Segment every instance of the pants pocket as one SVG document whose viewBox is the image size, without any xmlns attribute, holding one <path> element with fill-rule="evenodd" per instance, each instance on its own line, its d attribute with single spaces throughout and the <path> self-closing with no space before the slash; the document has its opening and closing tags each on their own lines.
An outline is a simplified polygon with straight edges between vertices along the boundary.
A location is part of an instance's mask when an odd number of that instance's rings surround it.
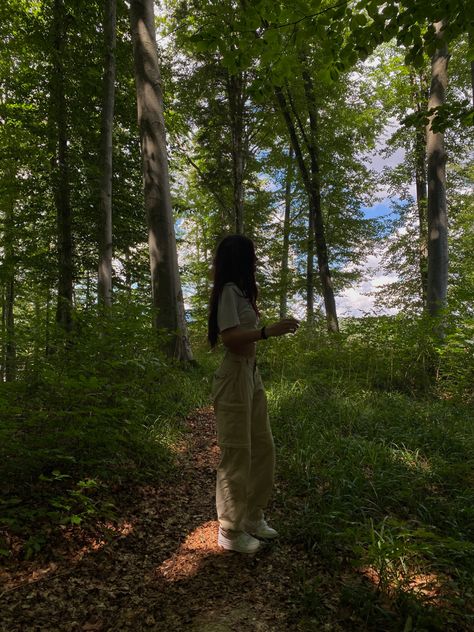
<svg viewBox="0 0 474 632">
<path fill-rule="evenodd" d="M 218 401 L 215 405 L 216 418 L 217 424 L 217 438 L 219 446 L 234 447 L 245 447 L 250 446 L 250 415 L 245 406 L 246 405 Z"/>
<path fill-rule="evenodd" d="M 241 383 L 241 364 L 229 362 L 224 362 L 214 374 L 212 382 L 211 396 L 215 405 L 217 400 L 223 400 L 228 402 L 237 403 L 242 402 L 243 398 Z"/>
</svg>

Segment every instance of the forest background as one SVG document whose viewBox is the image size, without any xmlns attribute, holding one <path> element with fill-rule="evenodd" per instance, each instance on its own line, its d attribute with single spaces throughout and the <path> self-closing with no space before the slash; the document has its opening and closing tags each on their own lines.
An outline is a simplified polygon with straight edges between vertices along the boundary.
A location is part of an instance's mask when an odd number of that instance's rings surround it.
<svg viewBox="0 0 474 632">
<path fill-rule="evenodd" d="M 473 625 L 473 296 L 473 162 L 474 17 L 469 2 L 404 2 L 295 0 L 291 3 L 170 0 L 154 7 L 152 1 L 3 0 L 0 10 L 0 175 L 1 285 L 0 446 L 2 477 L 0 552 L 6 564 L 54 555 L 58 540 L 72 533 L 77 540 L 118 515 L 110 490 L 117 480 L 130 486 L 174 477 L 173 448 L 184 432 L 183 419 L 198 407 L 209 406 L 210 379 L 221 354 L 208 352 L 206 333 L 213 253 L 220 237 L 233 231 L 254 239 L 259 260 L 257 275 L 263 324 L 294 313 L 304 321 L 295 337 L 259 343 L 259 361 L 267 388 L 284 490 L 278 502 L 294 514 L 282 532 L 332 569 L 338 606 L 326 601 L 321 578 L 295 573 L 296 627 L 329 620 L 354 629 L 470 629 Z M 375 259 L 386 282 L 374 284 L 366 309 L 338 314 L 339 299 L 359 284 L 369 284 Z M 391 165 L 379 171 L 370 162 L 377 155 Z M 369 211 L 385 199 L 383 217 Z"/>
</svg>

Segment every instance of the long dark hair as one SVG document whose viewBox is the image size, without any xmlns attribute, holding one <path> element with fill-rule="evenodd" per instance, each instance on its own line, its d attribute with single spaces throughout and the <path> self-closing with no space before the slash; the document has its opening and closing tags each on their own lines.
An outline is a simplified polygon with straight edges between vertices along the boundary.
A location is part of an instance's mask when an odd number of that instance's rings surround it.
<svg viewBox="0 0 474 632">
<path fill-rule="evenodd" d="M 213 264 L 213 270 L 214 276 L 209 308 L 208 331 L 208 339 L 212 348 L 216 346 L 218 338 L 218 327 L 217 320 L 218 302 L 224 285 L 229 282 L 234 282 L 249 300 L 258 316 L 259 312 L 256 304 L 258 293 L 255 277 L 255 269 L 256 259 L 254 243 L 250 238 L 239 234 L 225 236 L 217 246 Z"/>
</svg>

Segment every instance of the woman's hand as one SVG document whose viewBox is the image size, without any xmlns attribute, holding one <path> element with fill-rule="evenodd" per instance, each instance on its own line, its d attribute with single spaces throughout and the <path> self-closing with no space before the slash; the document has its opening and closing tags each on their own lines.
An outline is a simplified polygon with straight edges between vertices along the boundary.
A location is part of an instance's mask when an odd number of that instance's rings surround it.
<svg viewBox="0 0 474 632">
<path fill-rule="evenodd" d="M 285 318 L 269 326 L 265 327 L 265 332 L 268 337 L 276 337 L 284 335 L 290 333 L 294 333 L 298 329 L 299 325 L 299 321 L 294 318 L 290 317 L 289 318 Z"/>
</svg>

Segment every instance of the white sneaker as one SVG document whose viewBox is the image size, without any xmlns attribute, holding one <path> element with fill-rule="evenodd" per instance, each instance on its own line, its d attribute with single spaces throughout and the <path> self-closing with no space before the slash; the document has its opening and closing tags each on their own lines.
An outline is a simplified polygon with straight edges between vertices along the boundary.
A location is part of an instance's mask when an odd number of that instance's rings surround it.
<svg viewBox="0 0 474 632">
<path fill-rule="evenodd" d="M 246 526 L 247 531 L 258 538 L 267 539 L 273 539 L 279 536 L 278 532 L 267 524 L 267 522 L 263 518 L 257 523 L 248 523 Z"/>
<path fill-rule="evenodd" d="M 219 526 L 218 541 L 218 545 L 227 550 L 243 553 L 254 553 L 259 549 L 261 545 L 260 541 L 243 531 L 238 533 L 234 538 L 231 539 L 223 535 L 221 528 Z"/>
</svg>

